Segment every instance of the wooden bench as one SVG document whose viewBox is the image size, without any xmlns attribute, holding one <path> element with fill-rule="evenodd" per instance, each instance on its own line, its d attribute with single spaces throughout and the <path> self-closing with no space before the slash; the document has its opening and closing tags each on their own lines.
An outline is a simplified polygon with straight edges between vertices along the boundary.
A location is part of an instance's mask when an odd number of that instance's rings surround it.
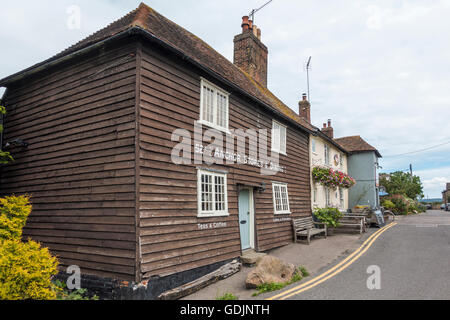
<svg viewBox="0 0 450 320">
<path fill-rule="evenodd" d="M 365 216 L 346 214 L 341 218 L 339 227 L 337 228 L 346 227 L 356 227 L 358 230 L 360 234 L 367 231 L 366 230 L 366 220 Z"/>
<path fill-rule="evenodd" d="M 298 241 L 298 237 L 307 237 L 308 246 L 311 242 L 311 237 L 318 234 L 324 233 L 326 239 L 327 237 L 327 226 L 323 223 L 314 222 L 312 217 L 305 218 L 293 219 L 292 221 L 295 243 L 299 242 Z M 316 225 L 321 225 L 325 228 L 317 228 Z"/>
</svg>

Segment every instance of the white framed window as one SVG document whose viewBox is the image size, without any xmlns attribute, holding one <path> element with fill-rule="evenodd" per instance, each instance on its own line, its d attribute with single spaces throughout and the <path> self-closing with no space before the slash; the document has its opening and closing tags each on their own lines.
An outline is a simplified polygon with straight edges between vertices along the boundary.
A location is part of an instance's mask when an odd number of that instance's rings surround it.
<svg viewBox="0 0 450 320">
<path fill-rule="evenodd" d="M 205 217 L 228 216 L 228 205 L 227 182 L 227 175 L 225 174 L 202 170 L 198 170 L 198 217 Z"/>
<path fill-rule="evenodd" d="M 330 149 L 326 144 L 324 147 L 324 157 L 325 165 L 330 165 Z"/>
<path fill-rule="evenodd" d="M 229 130 L 229 94 L 211 83 L 204 79 L 201 79 L 201 87 L 200 110 L 200 118 L 199 123 L 206 125 L 218 130 L 228 132 Z"/>
<path fill-rule="evenodd" d="M 340 205 L 341 208 L 345 207 L 344 206 L 344 190 L 341 188 L 339 188 Z"/>
<path fill-rule="evenodd" d="M 288 188 L 287 184 L 277 183 L 273 183 L 273 190 L 274 204 L 275 214 L 291 214 L 290 209 L 288 192 Z"/>
<path fill-rule="evenodd" d="M 316 140 L 314 139 L 312 139 L 311 143 L 312 147 L 310 148 L 312 148 L 312 152 L 315 153 L 316 153 Z"/>
<path fill-rule="evenodd" d="M 326 200 L 325 202 L 327 207 L 331 207 L 332 203 L 331 202 L 331 192 L 330 188 L 326 187 L 328 188 L 325 188 L 325 200 Z"/>
<path fill-rule="evenodd" d="M 343 170 L 344 166 L 344 155 L 342 154 L 340 154 L 340 169 Z"/>
<path fill-rule="evenodd" d="M 287 127 L 274 120 L 273 122 L 272 135 L 272 151 L 286 155 L 287 149 L 286 144 L 287 146 Z"/>
</svg>

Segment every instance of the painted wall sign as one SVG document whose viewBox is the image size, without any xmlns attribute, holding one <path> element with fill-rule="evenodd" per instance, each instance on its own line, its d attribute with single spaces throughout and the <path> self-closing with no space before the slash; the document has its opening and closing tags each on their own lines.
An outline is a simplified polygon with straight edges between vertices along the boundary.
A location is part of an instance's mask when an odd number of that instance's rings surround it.
<svg viewBox="0 0 450 320">
<path fill-rule="evenodd" d="M 209 146 L 204 146 L 200 144 L 195 144 L 195 153 L 197 154 L 206 155 L 218 160 L 231 162 L 234 163 L 253 166 L 259 168 L 276 172 L 286 173 L 286 167 L 281 166 L 274 162 L 270 160 L 262 160 L 252 157 L 248 156 L 244 154 L 227 152 L 220 148 L 216 147 L 216 148 Z"/>
<path fill-rule="evenodd" d="M 289 222 L 293 220 L 290 218 L 282 217 L 284 218 L 275 218 L 274 217 L 273 222 L 277 223 L 282 222 Z"/>
<path fill-rule="evenodd" d="M 225 222 L 217 222 L 219 223 L 214 223 L 198 224 L 198 229 L 200 230 L 217 229 L 221 228 L 225 228 L 227 227 L 227 223 Z"/>
<path fill-rule="evenodd" d="M 338 154 L 337 153 L 334 157 L 334 162 L 335 166 L 338 166 L 340 163 L 340 158 Z"/>
</svg>

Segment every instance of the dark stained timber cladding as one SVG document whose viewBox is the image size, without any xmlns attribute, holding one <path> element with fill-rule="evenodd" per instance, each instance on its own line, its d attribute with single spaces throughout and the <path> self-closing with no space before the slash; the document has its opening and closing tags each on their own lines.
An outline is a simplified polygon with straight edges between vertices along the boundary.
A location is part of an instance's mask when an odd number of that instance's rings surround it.
<svg viewBox="0 0 450 320">
<path fill-rule="evenodd" d="M 135 280 L 136 239 L 135 216 L 135 141 L 136 119 L 135 114 L 136 66 L 136 44 L 131 43 L 123 46 L 107 48 L 49 72 L 37 78 L 24 81 L 8 89 L 4 102 L 8 112 L 5 121 L 4 142 L 20 138 L 29 143 L 27 150 L 18 149 L 12 150 L 15 162 L 2 169 L 0 195 L 29 194 L 34 208 L 24 231 L 24 237 L 31 237 L 49 247 L 58 257 L 63 268 L 69 265 L 78 265 L 85 274 L 129 280 Z"/>
<path fill-rule="evenodd" d="M 281 156 L 280 164 L 287 168 L 287 173 L 279 173 L 275 176 L 262 176 L 259 168 L 243 165 L 231 165 L 213 166 L 213 168 L 228 171 L 228 193 L 229 217 L 205 218 L 197 218 L 197 165 L 177 165 L 172 163 L 171 156 L 172 148 L 178 143 L 170 141 L 173 131 L 180 128 L 190 131 L 193 138 L 194 122 L 199 119 L 200 100 L 200 74 L 184 62 L 168 56 L 152 47 L 143 46 L 141 73 L 140 126 L 140 206 L 141 271 L 145 279 L 154 276 L 164 276 L 238 257 L 241 253 L 238 213 L 238 184 L 258 186 L 264 181 L 268 189 L 262 193 L 255 191 L 254 196 L 256 220 L 256 246 L 259 251 L 264 251 L 291 243 L 293 239 L 291 222 L 279 218 L 292 218 L 311 215 L 308 140 L 308 134 L 288 125 L 287 156 Z M 231 93 L 230 102 L 230 129 L 267 129 L 269 133 L 269 147 L 273 119 L 284 122 L 259 106 L 245 100 L 236 93 Z M 288 183 L 290 203 L 292 214 L 280 216 L 274 214 L 272 187 L 273 181 Z M 217 222 L 226 223 L 226 228 L 201 230 L 197 224 L 208 224 Z M 215 83 L 224 90 L 228 88 Z"/>
</svg>

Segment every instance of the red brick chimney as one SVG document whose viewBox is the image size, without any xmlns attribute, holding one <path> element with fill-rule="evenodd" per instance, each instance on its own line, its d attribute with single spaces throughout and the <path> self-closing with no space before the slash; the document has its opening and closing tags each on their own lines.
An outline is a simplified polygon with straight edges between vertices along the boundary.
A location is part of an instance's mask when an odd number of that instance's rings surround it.
<svg viewBox="0 0 450 320">
<path fill-rule="evenodd" d="M 332 126 L 331 125 L 331 119 L 329 119 L 327 124 L 324 123 L 324 126 L 322 130 L 321 131 L 325 134 L 332 139 L 334 139 L 334 130 Z"/>
<path fill-rule="evenodd" d="M 304 118 L 307 122 L 311 123 L 311 107 L 310 103 L 307 99 L 307 95 L 308 94 L 304 93 L 302 99 L 303 100 L 299 102 L 299 113 L 300 117 Z"/>
<path fill-rule="evenodd" d="M 242 18 L 242 33 L 234 37 L 234 64 L 250 75 L 255 80 L 264 87 L 267 87 L 268 54 L 268 49 L 261 41 L 261 30 L 256 27 L 247 15 Z"/>
</svg>

